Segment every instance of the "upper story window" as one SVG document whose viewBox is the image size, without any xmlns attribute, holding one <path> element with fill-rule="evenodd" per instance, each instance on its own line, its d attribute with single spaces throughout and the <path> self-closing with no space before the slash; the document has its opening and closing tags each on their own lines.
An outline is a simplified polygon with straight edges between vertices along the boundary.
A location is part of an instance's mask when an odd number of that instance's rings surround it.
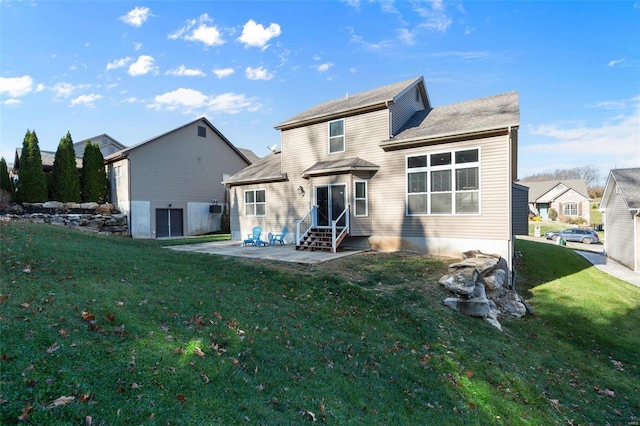
<svg viewBox="0 0 640 426">
<path fill-rule="evenodd" d="M 469 150 L 451 151 L 407 157 L 406 169 L 407 177 L 407 215 L 452 214 L 474 214 L 479 213 L 479 148 Z"/>
<path fill-rule="evenodd" d="M 340 119 L 329 122 L 329 153 L 336 153 L 345 151 L 345 126 L 344 119 Z"/>
<path fill-rule="evenodd" d="M 266 216 L 266 190 L 262 189 L 263 190 L 248 190 L 244 191 L 244 198 L 245 216 Z"/>
<path fill-rule="evenodd" d="M 206 139 L 206 128 L 203 126 L 198 126 L 197 129 L 199 138 L 200 137 L 205 137 Z"/>
</svg>

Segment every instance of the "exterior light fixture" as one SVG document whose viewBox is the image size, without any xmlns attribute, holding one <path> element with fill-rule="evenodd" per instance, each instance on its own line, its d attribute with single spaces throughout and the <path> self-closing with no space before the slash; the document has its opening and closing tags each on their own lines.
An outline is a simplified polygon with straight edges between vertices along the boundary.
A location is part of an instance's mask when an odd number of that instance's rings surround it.
<svg viewBox="0 0 640 426">
<path fill-rule="evenodd" d="M 298 185 L 297 191 L 299 195 L 304 196 L 305 192 L 304 188 L 300 185 L 299 187 Z"/>
</svg>

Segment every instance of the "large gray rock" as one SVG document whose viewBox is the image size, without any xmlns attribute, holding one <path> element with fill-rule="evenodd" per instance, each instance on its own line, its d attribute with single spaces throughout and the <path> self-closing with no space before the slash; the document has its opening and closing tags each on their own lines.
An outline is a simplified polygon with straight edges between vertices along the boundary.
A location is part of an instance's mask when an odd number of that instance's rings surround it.
<svg viewBox="0 0 640 426">
<path fill-rule="evenodd" d="M 479 277 L 479 275 L 475 267 L 468 267 L 466 268 L 459 268 L 452 272 L 441 277 L 438 284 L 442 285 L 450 291 L 458 295 L 469 296 L 474 290 Z"/>
<path fill-rule="evenodd" d="M 498 259 L 491 257 L 477 257 L 473 258 L 468 258 L 460 262 L 448 265 L 451 268 L 460 268 L 475 267 L 479 274 L 484 277 L 493 271 L 497 267 L 498 263 Z"/>
<path fill-rule="evenodd" d="M 483 318 L 488 317 L 490 312 L 489 301 L 486 297 L 477 297 L 465 299 L 466 298 L 452 298 L 454 297 L 444 299 L 444 305 L 445 305 L 468 316 Z"/>
<path fill-rule="evenodd" d="M 495 269 L 492 274 L 482 277 L 488 290 L 493 290 L 503 288 L 506 281 L 506 272 L 502 269 Z"/>
<path fill-rule="evenodd" d="M 526 311 L 526 307 L 520 300 L 519 296 L 514 292 L 509 289 L 503 296 L 493 300 L 500 311 L 505 312 L 519 318 L 525 315 Z"/>
<path fill-rule="evenodd" d="M 65 205 L 61 202 L 55 201 L 48 201 L 42 204 L 43 209 L 44 208 L 57 209 L 62 209 L 64 206 Z"/>
</svg>

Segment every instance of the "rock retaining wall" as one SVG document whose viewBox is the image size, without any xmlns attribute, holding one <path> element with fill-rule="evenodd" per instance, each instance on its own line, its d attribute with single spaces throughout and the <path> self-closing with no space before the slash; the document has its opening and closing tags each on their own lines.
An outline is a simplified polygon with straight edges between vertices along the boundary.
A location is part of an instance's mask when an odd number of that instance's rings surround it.
<svg viewBox="0 0 640 426">
<path fill-rule="evenodd" d="M 128 236 L 127 216 L 118 212 L 111 204 L 82 203 L 84 204 L 49 202 L 48 203 L 18 204 L 12 205 L 0 212 L 0 221 L 17 221 L 48 224 L 102 234 L 121 236 Z"/>
</svg>

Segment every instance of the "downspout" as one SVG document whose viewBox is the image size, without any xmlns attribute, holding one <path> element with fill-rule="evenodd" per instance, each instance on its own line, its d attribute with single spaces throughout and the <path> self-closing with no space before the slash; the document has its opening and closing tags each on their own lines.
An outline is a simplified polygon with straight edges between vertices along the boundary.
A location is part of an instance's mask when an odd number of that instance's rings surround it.
<svg viewBox="0 0 640 426">
<path fill-rule="evenodd" d="M 390 139 L 394 137 L 393 130 L 393 121 L 392 117 L 393 113 L 389 106 L 394 101 L 387 101 L 389 100 L 385 101 L 385 107 L 389 112 L 388 124 L 389 126 L 389 135 Z"/>
<path fill-rule="evenodd" d="M 508 213 L 508 230 L 509 234 L 508 243 L 508 248 L 509 252 L 508 255 L 509 263 L 508 267 L 511 272 L 512 287 L 515 291 L 515 240 L 513 232 L 513 192 L 512 159 L 512 133 L 511 126 L 508 126 L 507 140 L 508 142 L 508 159 L 509 163 L 508 168 L 509 168 L 508 179 L 508 201 L 507 205 L 509 210 Z"/>
<path fill-rule="evenodd" d="M 635 209 L 634 220 L 634 236 L 633 240 L 634 240 L 634 271 L 636 272 L 640 272 L 640 229 L 638 229 L 638 224 L 640 216 L 640 209 Z"/>
</svg>

